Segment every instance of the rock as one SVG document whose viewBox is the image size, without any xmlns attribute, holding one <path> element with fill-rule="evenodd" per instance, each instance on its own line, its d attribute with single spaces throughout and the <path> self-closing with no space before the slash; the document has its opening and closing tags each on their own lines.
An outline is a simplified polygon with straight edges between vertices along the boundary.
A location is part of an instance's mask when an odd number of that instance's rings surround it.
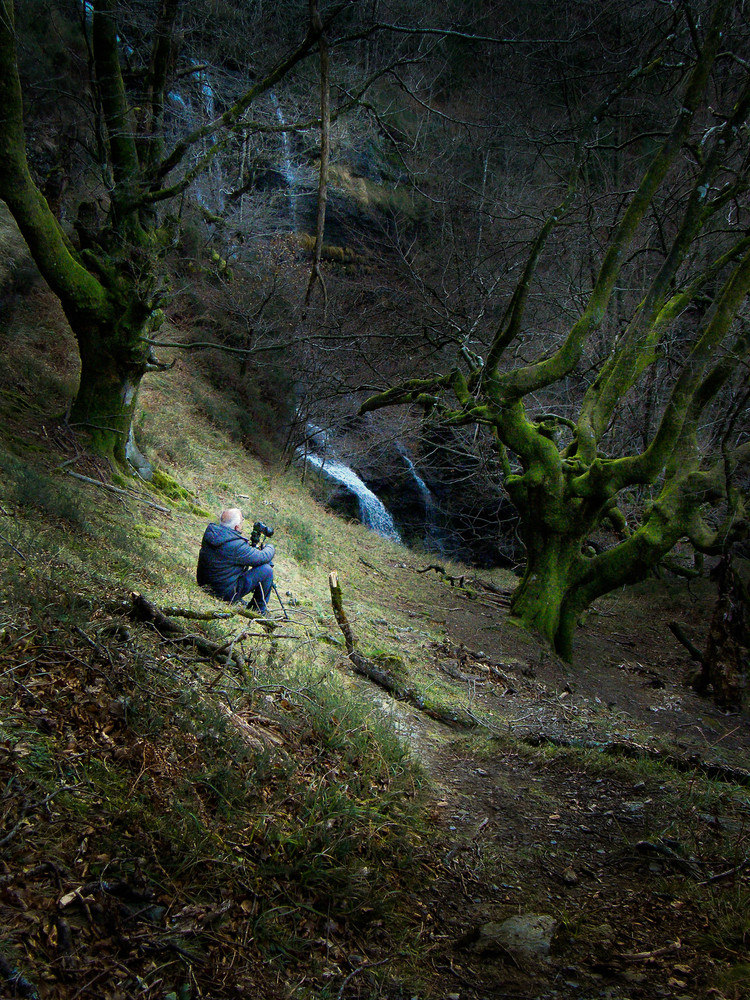
<svg viewBox="0 0 750 1000">
<path fill-rule="evenodd" d="M 627 982 L 636 985 L 642 984 L 646 981 L 647 977 L 644 973 L 629 969 L 625 969 L 620 972 L 620 976 Z"/>
<path fill-rule="evenodd" d="M 623 801 L 622 805 L 624 809 L 631 813 L 638 813 L 643 811 L 646 804 L 644 801 Z"/>
<path fill-rule="evenodd" d="M 577 884 L 579 880 L 576 873 L 572 867 L 568 867 L 563 871 L 562 875 L 562 879 L 565 884 L 571 886 Z"/>
<path fill-rule="evenodd" d="M 600 944 L 610 944 L 614 939 L 615 933 L 611 925 L 607 923 L 602 924 L 591 928 L 587 931 L 587 936 L 593 941 Z"/>
<path fill-rule="evenodd" d="M 559 928 L 559 922 L 549 915 L 529 913 L 511 917 L 501 923 L 490 922 L 482 926 L 479 931 L 479 936 L 474 948 L 480 954 L 494 950 L 507 950 L 515 955 L 527 958 L 543 959 L 549 956 L 554 938 Z"/>
</svg>

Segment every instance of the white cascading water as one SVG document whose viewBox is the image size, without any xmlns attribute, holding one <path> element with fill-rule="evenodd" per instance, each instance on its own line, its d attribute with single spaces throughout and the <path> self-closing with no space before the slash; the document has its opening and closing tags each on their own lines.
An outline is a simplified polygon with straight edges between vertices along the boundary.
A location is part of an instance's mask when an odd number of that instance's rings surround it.
<svg viewBox="0 0 750 1000">
<path fill-rule="evenodd" d="M 419 475 L 413 462 L 407 451 L 401 444 L 397 443 L 397 450 L 404 460 L 415 483 L 423 503 L 425 511 L 425 544 L 429 550 L 441 554 L 445 553 L 445 544 L 443 534 L 439 526 L 437 511 L 433 495 L 424 481 Z"/>
<path fill-rule="evenodd" d="M 170 90 L 166 95 L 179 110 L 178 115 L 182 120 L 182 127 L 192 129 L 202 120 L 212 122 L 215 116 L 215 94 L 204 64 L 191 57 L 190 62 L 194 69 L 189 75 L 198 83 L 200 95 L 200 111 L 196 112 L 190 97 L 177 90 Z M 225 205 L 225 194 L 220 161 L 215 157 L 209 167 L 208 173 L 200 176 L 193 182 L 193 190 L 197 201 L 205 209 L 212 212 L 223 210 Z M 205 141 L 210 145 L 214 145 L 217 139 L 212 135 Z"/>
<path fill-rule="evenodd" d="M 190 63 L 197 68 L 192 75 L 197 79 L 199 83 L 203 101 L 203 110 L 206 117 L 209 121 L 213 121 L 215 114 L 215 105 L 214 92 L 205 69 L 196 59 L 191 59 Z M 212 137 L 212 142 L 216 141 Z"/>
<path fill-rule="evenodd" d="M 297 205 L 297 196 L 296 191 L 298 178 L 296 169 L 292 161 L 290 137 L 288 131 L 282 131 L 283 173 L 287 184 L 290 222 L 293 233 L 298 230 Z M 282 128 L 286 128 L 286 122 L 278 99 L 272 90 L 269 95 L 274 108 L 277 119 Z"/>
<path fill-rule="evenodd" d="M 434 507 L 434 503 L 432 494 L 426 484 L 419 475 L 412 460 L 406 451 L 402 446 L 397 445 L 397 449 L 404 459 L 417 487 L 424 504 L 426 511 L 428 511 Z"/>
<path fill-rule="evenodd" d="M 338 460 L 322 457 L 316 454 L 308 454 L 304 456 L 307 462 L 319 469 L 324 475 L 342 485 L 357 497 L 360 517 L 363 524 L 385 538 L 401 543 L 401 538 L 390 514 L 381 501 L 350 468 Z"/>
</svg>

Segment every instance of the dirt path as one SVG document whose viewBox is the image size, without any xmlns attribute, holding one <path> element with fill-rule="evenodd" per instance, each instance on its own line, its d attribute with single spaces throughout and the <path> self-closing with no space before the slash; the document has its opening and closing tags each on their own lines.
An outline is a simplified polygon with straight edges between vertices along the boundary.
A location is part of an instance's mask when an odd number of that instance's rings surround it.
<svg viewBox="0 0 750 1000">
<path fill-rule="evenodd" d="M 389 709 L 432 781 L 432 819 L 439 833 L 442 856 L 436 879 L 424 893 L 425 926 L 436 995 L 476 999 L 496 997 L 569 998 L 738 998 L 745 995 L 749 932 L 743 901 L 749 899 L 747 855 L 750 839 L 750 801 L 747 791 L 644 761 L 627 761 L 578 746 L 568 750 L 534 749 L 523 740 L 530 736 L 584 744 L 622 740 L 746 768 L 750 759 L 747 717 L 723 715 L 685 686 L 688 661 L 666 628 L 674 617 L 699 633 L 710 594 L 681 587 L 668 591 L 646 587 L 602 603 L 581 631 L 574 664 L 564 664 L 510 623 L 494 601 L 469 600 L 439 583 L 434 589 L 431 619 L 444 624 L 446 641 L 429 649 L 435 671 L 480 718 L 493 718 L 492 728 L 458 734 L 401 705 Z M 509 945 L 502 923 L 519 914 L 545 917 L 548 931 L 536 955 Z M 425 614 L 415 603 L 412 615 Z"/>
</svg>

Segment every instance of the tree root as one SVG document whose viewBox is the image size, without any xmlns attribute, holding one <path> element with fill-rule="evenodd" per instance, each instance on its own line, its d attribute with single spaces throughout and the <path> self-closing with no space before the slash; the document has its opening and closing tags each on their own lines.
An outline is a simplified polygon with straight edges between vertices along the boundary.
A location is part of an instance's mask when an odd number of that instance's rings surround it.
<svg viewBox="0 0 750 1000">
<path fill-rule="evenodd" d="M 344 609 L 341 590 L 336 571 L 329 574 L 329 585 L 334 614 L 344 637 L 348 657 L 355 673 L 368 679 L 386 691 L 397 700 L 406 702 L 434 719 L 447 725 L 469 728 L 476 728 L 477 722 L 471 714 L 462 709 L 446 709 L 428 705 L 423 695 L 415 689 L 404 685 L 397 681 L 390 672 L 365 657 L 355 648 L 357 643 Z"/>
<path fill-rule="evenodd" d="M 705 662 L 704 656 L 691 640 L 678 622 L 673 621 L 668 623 L 668 627 L 678 641 L 686 648 L 692 659 L 704 666 Z"/>
<path fill-rule="evenodd" d="M 447 573 L 444 567 L 438 564 L 431 564 L 423 568 L 415 571 L 420 574 L 433 570 L 450 582 L 451 586 L 458 584 L 459 587 L 463 587 L 465 582 L 465 576 L 455 577 Z"/>
</svg>

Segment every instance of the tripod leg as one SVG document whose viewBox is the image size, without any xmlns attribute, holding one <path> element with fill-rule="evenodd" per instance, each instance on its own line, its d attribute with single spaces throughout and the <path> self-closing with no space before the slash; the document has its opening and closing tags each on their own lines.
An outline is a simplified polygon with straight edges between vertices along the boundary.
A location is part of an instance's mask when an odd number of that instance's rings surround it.
<svg viewBox="0 0 750 1000">
<path fill-rule="evenodd" d="M 272 588 L 276 594 L 283 612 L 285 620 L 289 620 L 289 617 L 282 601 L 275 583 L 272 584 Z"/>
</svg>

